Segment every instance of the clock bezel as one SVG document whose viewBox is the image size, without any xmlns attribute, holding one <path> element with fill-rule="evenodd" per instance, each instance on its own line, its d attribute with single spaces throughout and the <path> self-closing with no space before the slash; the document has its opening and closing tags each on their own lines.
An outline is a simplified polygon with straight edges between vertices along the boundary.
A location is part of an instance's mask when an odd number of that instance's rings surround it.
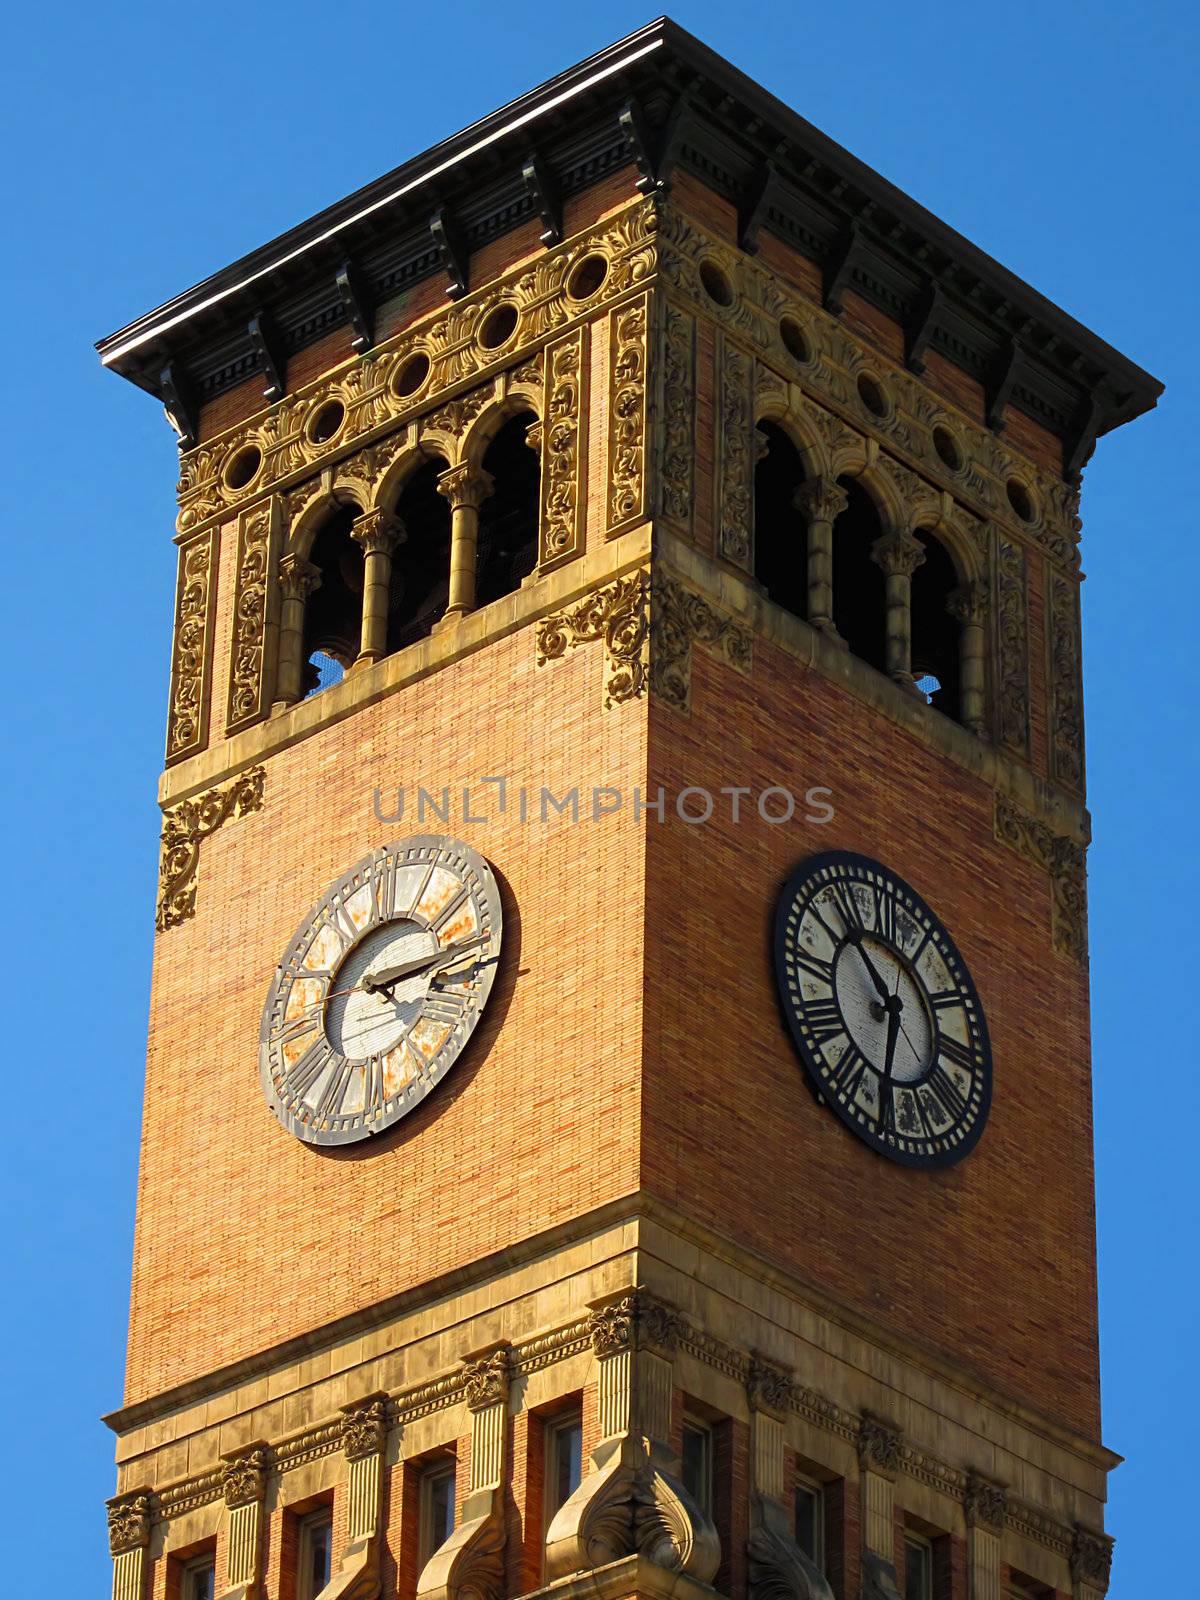
<svg viewBox="0 0 1200 1600">
<path fill-rule="evenodd" d="M 895 1163 L 919 1170 L 943 1170 L 959 1164 L 978 1144 L 990 1115 L 993 1086 L 993 1058 L 986 1014 L 970 970 L 942 917 L 900 874 L 864 853 L 846 850 L 828 850 L 806 857 L 791 870 L 780 891 L 775 912 L 773 945 L 777 1000 L 811 1091 L 859 1141 Z M 973 1122 L 966 1130 L 960 1142 L 950 1150 L 924 1153 L 899 1149 L 839 1101 L 815 1060 L 794 1005 L 789 1001 L 788 918 L 800 892 L 820 869 L 838 864 L 880 875 L 893 885 L 898 896 L 909 901 L 935 930 L 937 942 L 957 987 L 964 996 L 978 1035 L 978 1051 L 982 1077 L 980 1105 Z"/>
<path fill-rule="evenodd" d="M 430 1096 L 450 1072 L 474 1034 L 488 1002 L 495 980 L 502 942 L 503 916 L 500 895 L 494 872 L 486 860 L 462 841 L 449 836 L 420 834 L 376 847 L 333 881 L 297 927 L 273 973 L 262 1015 L 259 1039 L 259 1077 L 264 1097 L 281 1127 L 309 1146 L 330 1147 L 361 1143 L 391 1131 Z M 481 945 L 475 1005 L 454 1024 L 450 1035 L 434 1055 L 432 1069 L 406 1083 L 391 1108 L 334 1120 L 346 1126 L 320 1127 L 293 1112 L 277 1090 L 271 1059 L 282 987 L 296 982 L 297 958 L 313 942 L 315 925 L 339 898 L 361 886 L 355 883 L 391 857 L 401 865 L 412 864 L 428 851 L 451 858 L 443 863 L 470 884 L 480 908 L 481 926 L 488 931 L 487 943 Z M 331 983 L 357 946 L 378 929 L 404 918 L 371 918 L 339 954 L 330 979 Z M 344 1063 L 348 1059 L 329 1045 L 331 1053 Z M 321 1004 L 328 1004 L 328 990 Z"/>
</svg>

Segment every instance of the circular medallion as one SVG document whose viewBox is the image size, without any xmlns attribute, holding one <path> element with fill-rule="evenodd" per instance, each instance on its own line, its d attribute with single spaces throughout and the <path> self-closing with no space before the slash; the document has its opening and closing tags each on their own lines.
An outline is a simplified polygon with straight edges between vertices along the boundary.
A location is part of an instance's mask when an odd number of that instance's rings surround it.
<svg viewBox="0 0 1200 1600">
<path fill-rule="evenodd" d="M 421 1102 L 452 1067 L 477 1024 L 493 985 L 502 934 L 502 913 L 495 878 L 488 864 L 464 843 L 440 836 L 418 836 L 375 850 L 334 883 L 298 929 L 276 971 L 264 1009 L 260 1040 L 260 1073 L 265 1096 L 282 1125 L 307 1143 L 330 1145 L 355 1141 L 388 1129 Z"/>
<path fill-rule="evenodd" d="M 991 1053 L 984 1014 L 973 981 L 949 933 L 926 903 L 900 876 L 869 858 L 847 852 L 828 852 L 803 861 L 785 886 L 775 917 L 776 972 L 782 1004 L 798 1054 L 818 1095 L 853 1132 L 883 1154 L 907 1165 L 949 1166 L 970 1152 L 984 1128 L 991 1099 Z"/>
</svg>

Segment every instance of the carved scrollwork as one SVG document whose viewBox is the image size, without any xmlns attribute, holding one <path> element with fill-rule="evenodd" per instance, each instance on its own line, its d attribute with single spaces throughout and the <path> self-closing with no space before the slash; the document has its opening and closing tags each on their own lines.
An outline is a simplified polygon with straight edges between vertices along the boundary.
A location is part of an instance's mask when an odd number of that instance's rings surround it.
<svg viewBox="0 0 1200 1600">
<path fill-rule="evenodd" d="M 709 1582 L 720 1566 L 720 1541 L 714 1525 L 678 1480 L 656 1467 L 651 1456 L 645 1471 L 636 1480 L 633 1499 L 634 1517 L 634 1547 L 640 1555 L 665 1570 L 685 1573 L 701 1582 Z"/>
<path fill-rule="evenodd" d="M 718 400 L 719 409 L 716 478 L 716 498 L 719 556 L 749 571 L 753 566 L 753 490 L 755 461 L 752 448 L 753 416 L 752 396 L 753 358 L 722 336 L 719 353 Z"/>
<path fill-rule="evenodd" d="M 268 1450 L 262 1445 L 255 1445 L 229 1457 L 223 1462 L 221 1470 L 221 1486 L 226 1505 L 231 1509 L 263 1500 L 265 1494 L 269 1467 Z"/>
<path fill-rule="evenodd" d="M 353 1461 L 383 1451 L 387 1442 L 388 1420 L 386 1397 L 380 1395 L 344 1409 L 341 1426 L 341 1443 L 343 1452 L 348 1460 Z"/>
<path fill-rule="evenodd" d="M 228 698 L 226 714 L 226 734 L 232 734 L 260 719 L 269 709 L 271 698 L 270 672 L 272 665 L 266 634 L 273 615 L 272 601 L 278 590 L 271 584 L 278 530 L 278 501 L 274 499 L 244 512 L 239 523 Z"/>
<path fill-rule="evenodd" d="M 1078 590 L 1074 581 L 1051 571 L 1047 624 L 1049 632 L 1049 712 L 1051 771 L 1057 781 L 1076 792 L 1083 792 L 1083 728 L 1079 633 Z"/>
<path fill-rule="evenodd" d="M 1003 1533 L 1006 1509 L 1006 1492 L 1004 1487 L 976 1473 L 970 1473 L 963 1502 L 968 1525 L 984 1527 L 999 1535 Z"/>
<path fill-rule="evenodd" d="M 511 1374 L 511 1352 L 506 1348 L 501 1348 L 484 1357 L 465 1364 L 463 1374 L 465 1394 L 469 1408 L 473 1410 L 504 1402 L 507 1398 Z"/>
<path fill-rule="evenodd" d="M 995 833 L 997 838 L 1047 871 L 1051 880 L 1051 929 L 1054 949 L 1077 960 L 1085 962 L 1087 954 L 1086 853 L 1083 845 L 1052 830 L 1039 819 L 1019 809 L 1002 796 L 997 794 L 995 808 Z"/>
<path fill-rule="evenodd" d="M 655 573 L 650 632 L 650 690 L 674 709 L 690 710 L 691 651 L 697 643 L 716 654 L 740 673 L 749 673 L 752 657 L 752 640 L 750 632 L 730 616 L 716 609 L 709 601 L 662 573 Z"/>
<path fill-rule="evenodd" d="M 781 1416 L 790 1409 L 795 1388 L 795 1382 L 790 1372 L 756 1355 L 751 1358 L 746 1378 L 746 1386 L 749 1403 L 752 1410 L 762 1410 Z"/>
<path fill-rule="evenodd" d="M 687 312 L 667 302 L 663 314 L 662 363 L 662 436 L 661 503 L 663 516 L 687 535 L 692 525 L 694 494 L 696 389 L 695 384 L 695 319 Z"/>
<path fill-rule="evenodd" d="M 180 546 L 178 584 L 171 671 L 166 758 L 169 765 L 205 747 L 207 740 L 208 698 L 220 531 L 215 528 Z"/>
<path fill-rule="evenodd" d="M 265 772 L 263 767 L 254 767 L 240 774 L 225 786 L 213 789 L 169 809 L 165 814 L 160 843 L 159 888 L 156 927 L 163 932 L 195 915 L 196 881 L 201 843 L 233 816 L 241 817 L 262 809 Z"/>
<path fill-rule="evenodd" d="M 143 1548 L 149 1544 L 152 1512 L 151 1498 L 148 1491 L 139 1490 L 112 1498 L 107 1503 L 107 1516 L 110 1552 L 115 1556 L 132 1549 Z"/>
<path fill-rule="evenodd" d="M 418 1600 L 502 1600 L 506 1592 L 504 1555 L 506 1540 L 505 1520 L 491 1491 L 470 1495 L 464 1506 L 462 1520 L 442 1546 L 431 1557 L 421 1574 L 417 1588 Z"/>
<path fill-rule="evenodd" d="M 644 1289 L 639 1288 L 591 1312 L 586 1323 L 596 1356 L 603 1357 L 628 1349 L 651 1347 L 670 1352 L 677 1346 L 686 1326 L 679 1313 L 655 1298 Z"/>
<path fill-rule="evenodd" d="M 647 668 L 649 576 L 643 569 L 600 588 L 568 609 L 545 618 L 538 624 L 536 642 L 538 666 L 563 657 L 571 648 L 601 639 L 605 641 L 608 671 L 605 700 L 606 708 L 625 703 L 642 695 L 647 685 Z"/>
<path fill-rule="evenodd" d="M 902 1465 L 903 1436 L 899 1430 L 870 1413 L 864 1413 L 859 1424 L 857 1446 L 861 1467 L 892 1475 L 899 1471 Z"/>
<path fill-rule="evenodd" d="M 1109 1586 L 1114 1542 L 1110 1536 L 1076 1524 L 1070 1554 L 1070 1566 L 1073 1583 L 1084 1584 L 1103 1593 Z"/>
<path fill-rule="evenodd" d="M 1000 740 L 1024 757 L 1028 756 L 1030 745 L 1030 705 L 1026 558 L 1023 545 L 1002 535 L 998 538 L 997 555 L 998 604 L 996 615 L 999 691 L 998 714 Z"/>
<path fill-rule="evenodd" d="M 580 327 L 548 350 L 542 438 L 541 501 L 541 566 L 546 569 L 575 556 L 583 548 L 586 511 L 587 371 L 586 329 Z"/>
<path fill-rule="evenodd" d="M 752 1524 L 747 1542 L 749 1600 L 833 1600 L 832 1591 L 825 1577 L 791 1537 L 783 1510 L 756 1493 L 752 1507 Z"/>
<path fill-rule="evenodd" d="M 607 534 L 612 537 L 644 518 L 646 506 L 647 352 L 648 297 L 644 296 L 610 313 L 610 362 L 608 440 L 608 493 Z"/>
</svg>

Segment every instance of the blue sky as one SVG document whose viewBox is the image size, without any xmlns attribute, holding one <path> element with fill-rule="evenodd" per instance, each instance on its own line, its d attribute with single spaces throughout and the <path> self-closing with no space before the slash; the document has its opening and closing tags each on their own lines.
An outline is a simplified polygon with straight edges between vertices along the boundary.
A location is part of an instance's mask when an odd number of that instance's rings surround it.
<svg viewBox="0 0 1200 1600">
<path fill-rule="evenodd" d="M 332 13 L 313 4 L 153 6 L 132 0 L 122 7 L 20 6 L 6 28 L 3 298 L 9 375 L 0 408 L 8 465 L 2 638 L 9 665 L 0 840 L 9 913 L 9 1147 L 0 1172 L 10 1243 L 10 1310 L 0 1326 L 9 1507 L 20 1512 L 3 1587 L 12 1593 L 106 1594 L 110 1579 L 101 1503 L 112 1490 L 111 1437 L 96 1419 L 120 1401 L 156 859 L 155 781 L 161 757 L 173 571 L 174 442 L 154 402 L 99 369 L 91 342 L 389 167 L 650 18 L 632 6 L 398 7 L 347 0 Z M 1165 0 L 977 6 L 863 0 L 851 10 L 762 1 L 753 7 L 681 3 L 676 19 L 1168 384 L 1161 409 L 1101 444 L 1084 485 L 1085 640 L 1090 796 L 1095 822 L 1091 888 L 1105 1441 L 1129 1458 L 1112 1478 L 1109 1527 L 1118 1536 L 1117 1593 L 1174 1592 L 1190 1498 L 1197 1305 L 1195 1237 L 1197 874 L 1194 832 L 1198 772 L 1195 493 L 1183 473 L 1194 446 L 1200 354 L 1188 280 L 1194 277 L 1197 9 Z"/>
</svg>

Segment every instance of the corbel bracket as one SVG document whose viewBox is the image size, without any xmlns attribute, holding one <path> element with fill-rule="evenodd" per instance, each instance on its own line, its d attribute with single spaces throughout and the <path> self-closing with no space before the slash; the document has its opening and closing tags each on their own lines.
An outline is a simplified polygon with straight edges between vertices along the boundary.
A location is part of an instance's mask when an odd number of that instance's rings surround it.
<svg viewBox="0 0 1200 1600">
<path fill-rule="evenodd" d="M 1105 415 L 1105 407 L 1101 397 L 1091 393 L 1081 404 L 1071 429 L 1064 439 L 1064 476 L 1075 485 L 1080 481 L 1083 469 L 1092 455 Z"/>
<path fill-rule="evenodd" d="M 994 364 L 990 381 L 987 386 L 986 425 L 997 433 L 1003 432 L 1005 424 L 1004 413 L 1020 371 L 1024 353 L 1018 340 L 1014 337 L 1009 340 Z"/>
<path fill-rule="evenodd" d="M 693 118 L 693 109 L 686 95 L 681 94 L 675 103 L 660 134 L 655 138 L 648 127 L 638 102 L 633 99 L 627 100 L 619 115 L 619 123 L 629 145 L 639 176 L 636 187 L 643 195 L 664 194 L 669 187 L 669 176 L 681 150 L 684 138 Z"/>
<path fill-rule="evenodd" d="M 739 212 L 739 247 L 748 253 L 757 253 L 760 232 L 766 221 L 772 203 L 778 200 L 784 185 L 774 162 L 767 160 L 759 170 L 748 189 Z"/>
<path fill-rule="evenodd" d="M 446 294 L 452 300 L 464 297 L 468 291 L 469 283 L 467 256 L 459 232 L 452 216 L 445 206 L 439 206 L 430 219 L 430 231 L 449 279 Z"/>
<path fill-rule="evenodd" d="M 198 414 L 189 386 L 181 373 L 172 362 L 161 371 L 159 382 L 165 410 L 178 436 L 178 444 L 181 451 L 191 450 L 196 444 L 198 428 Z"/>
<path fill-rule="evenodd" d="M 522 167 L 522 177 L 527 194 L 542 221 L 541 243 L 548 247 L 558 244 L 563 236 L 563 218 L 561 198 L 557 186 L 542 160 L 536 153 L 531 153 L 524 161 Z"/>
<path fill-rule="evenodd" d="M 906 366 L 913 372 L 921 375 L 925 370 L 925 353 L 933 339 L 939 317 L 944 305 L 944 298 L 940 288 L 931 278 L 926 283 L 915 305 L 905 330 L 906 349 L 905 354 Z"/>
<path fill-rule="evenodd" d="M 374 341 L 373 318 L 370 307 L 364 295 L 361 282 L 351 263 L 348 259 L 337 271 L 336 284 L 345 311 L 355 335 L 351 347 L 360 354 L 370 348 Z"/>
<path fill-rule="evenodd" d="M 825 309 L 836 315 L 840 315 L 843 309 L 845 288 L 849 285 L 855 260 L 862 243 L 860 225 L 851 219 L 834 241 L 826 255 L 823 265 L 823 301 Z"/>
<path fill-rule="evenodd" d="M 269 401 L 276 401 L 282 398 L 285 392 L 285 378 L 286 364 L 264 313 L 260 313 L 249 319 L 248 332 L 259 370 L 267 380 L 263 397 Z"/>
</svg>

